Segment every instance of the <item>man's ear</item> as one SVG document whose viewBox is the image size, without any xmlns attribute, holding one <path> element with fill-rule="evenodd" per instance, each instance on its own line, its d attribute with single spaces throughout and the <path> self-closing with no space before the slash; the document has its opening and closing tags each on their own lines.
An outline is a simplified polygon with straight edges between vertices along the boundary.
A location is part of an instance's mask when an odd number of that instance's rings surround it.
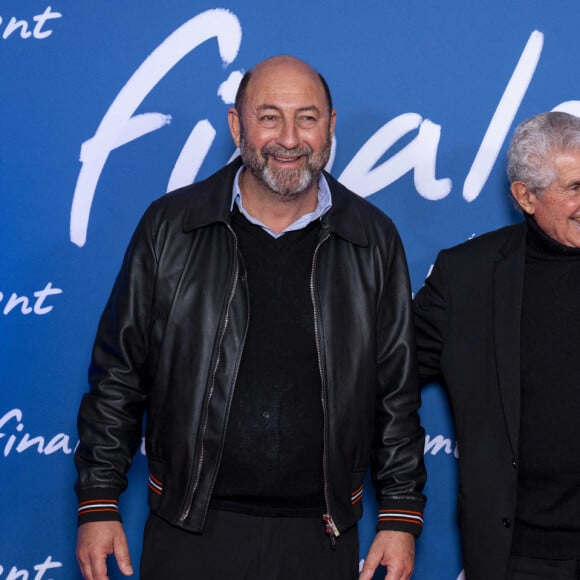
<svg viewBox="0 0 580 580">
<path fill-rule="evenodd" d="M 511 193 L 516 202 L 525 213 L 532 215 L 535 213 L 535 207 L 536 195 L 532 192 L 530 192 L 525 183 L 520 181 L 516 181 L 511 184 Z"/>
<path fill-rule="evenodd" d="M 238 111 L 234 107 L 230 107 L 228 111 L 228 123 L 231 135 L 236 147 L 240 146 L 241 125 Z"/>
</svg>

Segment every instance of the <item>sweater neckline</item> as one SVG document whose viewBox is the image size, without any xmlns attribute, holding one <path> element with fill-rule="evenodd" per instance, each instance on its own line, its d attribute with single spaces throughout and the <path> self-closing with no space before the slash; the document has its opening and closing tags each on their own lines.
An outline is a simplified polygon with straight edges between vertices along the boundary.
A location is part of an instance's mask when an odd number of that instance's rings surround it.
<svg viewBox="0 0 580 580">
<path fill-rule="evenodd" d="M 526 252 L 529 257 L 545 260 L 580 260 L 580 248 L 571 247 L 562 244 L 545 233 L 539 226 L 533 217 L 526 215 L 527 230 L 526 247 Z"/>
</svg>

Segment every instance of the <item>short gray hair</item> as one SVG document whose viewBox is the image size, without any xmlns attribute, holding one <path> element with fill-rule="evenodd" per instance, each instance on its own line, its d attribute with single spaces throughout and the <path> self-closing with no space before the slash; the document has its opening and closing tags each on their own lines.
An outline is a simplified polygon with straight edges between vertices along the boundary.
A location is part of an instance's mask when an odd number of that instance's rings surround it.
<svg viewBox="0 0 580 580">
<path fill-rule="evenodd" d="M 520 181 L 525 183 L 530 191 L 537 192 L 549 187 L 558 177 L 557 172 L 553 164 L 554 155 L 570 150 L 580 150 L 580 118 L 564 112 L 546 112 L 535 116 L 521 123 L 515 130 L 508 152 L 508 162 L 507 171 L 510 182 Z"/>
</svg>

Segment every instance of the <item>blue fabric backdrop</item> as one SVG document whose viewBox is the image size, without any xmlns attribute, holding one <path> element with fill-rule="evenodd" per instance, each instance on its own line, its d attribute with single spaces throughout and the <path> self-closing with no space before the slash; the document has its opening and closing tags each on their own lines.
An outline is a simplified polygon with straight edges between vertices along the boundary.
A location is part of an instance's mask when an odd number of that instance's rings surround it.
<svg viewBox="0 0 580 580">
<path fill-rule="evenodd" d="M 438 250 L 518 219 L 508 200 L 505 167 L 506 137 L 518 122 L 538 112 L 558 108 L 572 112 L 580 111 L 578 28 L 580 5 L 574 0 L 409 1 L 373 0 L 358 2 L 296 0 L 292 3 L 189 0 L 71 1 L 2 0 L 0 10 L 0 579 L 60 580 L 78 577 L 74 555 L 76 528 L 72 453 L 76 444 L 75 414 L 86 385 L 86 371 L 95 328 L 132 230 L 147 205 L 169 189 L 205 177 L 228 161 L 234 152 L 225 117 L 241 73 L 266 56 L 287 52 L 307 60 L 327 76 L 339 115 L 331 173 L 392 216 L 399 228 L 407 251 L 414 291 L 419 288 Z M 422 417 L 427 433 L 428 503 L 424 533 L 418 545 L 415 579 L 456 580 L 462 572 L 455 512 L 457 452 L 446 400 L 438 385 L 424 389 Z M 145 517 L 146 475 L 144 456 L 138 455 L 130 475 L 131 486 L 121 502 L 134 560 L 138 559 L 142 525 Z M 374 502 L 367 493 L 361 529 L 361 554 L 365 553 L 374 532 Z"/>
</svg>

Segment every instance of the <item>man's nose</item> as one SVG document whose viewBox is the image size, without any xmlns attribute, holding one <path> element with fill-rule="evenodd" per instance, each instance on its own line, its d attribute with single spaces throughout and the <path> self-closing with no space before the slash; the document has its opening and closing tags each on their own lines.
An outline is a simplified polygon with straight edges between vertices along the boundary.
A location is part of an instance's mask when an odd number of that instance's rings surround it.
<svg viewBox="0 0 580 580">
<path fill-rule="evenodd" d="M 295 147 L 299 144 L 298 132 L 295 123 L 292 121 L 284 121 L 281 126 L 279 135 L 276 140 L 278 143 L 287 149 L 291 149 Z"/>
</svg>

